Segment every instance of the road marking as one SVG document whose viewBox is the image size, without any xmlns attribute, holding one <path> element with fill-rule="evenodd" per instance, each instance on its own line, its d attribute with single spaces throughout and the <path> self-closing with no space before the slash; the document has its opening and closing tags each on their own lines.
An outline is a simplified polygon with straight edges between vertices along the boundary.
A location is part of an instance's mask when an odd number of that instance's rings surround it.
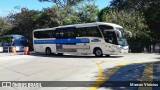
<svg viewBox="0 0 160 90">
<path fill-rule="evenodd" d="M 98 76 L 95 83 L 88 89 L 91 90 L 97 90 L 97 86 L 98 87 L 102 84 L 109 79 L 109 77 L 113 75 L 116 71 L 120 69 L 122 66 L 127 65 L 127 63 L 125 62 L 118 64 L 119 65 L 111 69 L 106 73 L 105 74 L 104 76 L 103 74 L 103 70 L 101 66 L 102 63 L 103 65 L 104 61 L 102 61 L 98 63 L 97 64 L 94 60 L 94 62 L 97 66 L 99 70 L 98 72 Z"/>
<path fill-rule="evenodd" d="M 153 80 L 153 64 L 149 64 L 145 66 L 141 80 L 142 81 L 147 81 L 152 82 Z M 152 90 L 152 87 L 139 87 L 138 90 Z"/>
<path fill-rule="evenodd" d="M 103 74 L 102 76 L 103 71 L 102 73 L 103 70 L 101 66 L 102 63 L 103 65 L 104 61 L 101 61 L 98 63 L 94 61 L 93 62 L 97 65 L 98 69 L 98 76 L 95 83 L 88 89 L 91 90 L 96 90 L 97 86 L 100 86 L 103 82 L 102 83 L 103 78 Z"/>
</svg>

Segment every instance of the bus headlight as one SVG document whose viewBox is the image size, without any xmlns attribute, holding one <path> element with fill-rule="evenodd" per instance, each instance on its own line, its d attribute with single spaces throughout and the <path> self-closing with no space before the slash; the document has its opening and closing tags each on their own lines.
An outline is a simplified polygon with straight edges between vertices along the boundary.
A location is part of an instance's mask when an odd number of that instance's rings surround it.
<svg viewBox="0 0 160 90">
<path fill-rule="evenodd" d="M 121 46 L 120 49 L 121 53 L 128 53 L 129 51 L 129 47 L 127 46 Z"/>
</svg>

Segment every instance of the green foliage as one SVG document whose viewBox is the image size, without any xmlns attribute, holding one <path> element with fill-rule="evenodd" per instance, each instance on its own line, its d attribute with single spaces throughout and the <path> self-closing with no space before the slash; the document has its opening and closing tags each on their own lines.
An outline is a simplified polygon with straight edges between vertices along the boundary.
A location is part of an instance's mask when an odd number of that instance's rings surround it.
<svg viewBox="0 0 160 90">
<path fill-rule="evenodd" d="M 79 23 L 86 23 L 93 22 L 97 21 L 97 16 L 99 12 L 98 6 L 94 5 L 96 4 L 91 5 L 87 4 L 86 4 L 82 5 L 82 6 L 78 8 L 78 10 L 77 14 L 81 22 Z"/>
<path fill-rule="evenodd" d="M 128 11 L 133 10 L 133 9 L 142 13 L 143 13 L 143 16 L 145 20 L 146 25 L 147 23 L 148 29 L 153 33 L 151 34 L 152 40 L 153 44 L 154 43 L 159 41 L 160 43 L 160 40 L 158 38 L 160 34 L 159 32 L 160 30 L 160 19 L 159 15 L 160 17 L 160 11 L 159 13 L 160 7 L 160 0 L 113 0 L 111 4 L 111 7 L 114 8 L 118 9 L 119 10 L 123 10 Z"/>
<path fill-rule="evenodd" d="M 127 12 L 123 10 L 119 11 L 115 9 L 107 8 L 106 7 L 106 11 L 103 9 L 104 12 L 102 13 L 100 18 L 101 20 L 102 21 L 114 23 L 118 24 L 122 26 L 126 29 L 132 32 L 133 36 L 132 38 L 141 38 L 142 36 L 146 38 L 147 36 L 149 39 L 149 31 L 147 29 L 147 25 L 143 22 L 145 22 L 145 20 L 142 13 L 137 11 L 133 11 Z"/>
<path fill-rule="evenodd" d="M 73 6 L 77 5 L 82 2 L 89 1 L 94 1 L 92 0 L 39 0 L 37 1 L 44 2 L 51 2 L 55 3 L 58 7 L 63 7 L 64 8 Z"/>
<path fill-rule="evenodd" d="M 29 10 L 25 12 L 16 13 L 18 14 L 13 14 L 9 16 L 8 15 L 8 19 L 12 22 L 13 26 L 11 30 L 4 34 L 19 34 L 23 35 L 29 39 L 29 45 L 32 45 L 32 31 L 37 28 L 38 28 L 39 25 L 37 25 L 37 20 L 40 16 L 40 12 L 38 11 L 33 10 Z"/>
<path fill-rule="evenodd" d="M 139 45 L 133 49 L 132 51 L 136 49 L 135 48 L 137 48 L 136 50 L 138 51 L 142 51 L 143 46 L 146 45 L 147 45 L 147 43 L 143 42 L 148 40 L 152 37 L 150 37 L 150 32 L 147 25 L 146 26 L 145 19 L 142 12 L 137 11 L 133 10 L 128 11 L 115 9 L 109 7 L 105 7 L 107 8 L 102 9 L 99 14 L 99 20 L 106 22 L 109 22 L 118 24 L 124 27 L 124 29 L 128 30 L 128 31 L 132 32 L 132 37 L 127 37 L 128 39 L 129 45 L 130 43 L 131 48 L 135 46 L 134 42 L 138 43 L 137 42 L 139 43 L 135 45 Z M 138 47 L 137 49 L 138 46 L 140 48 L 138 50 Z"/>
<path fill-rule="evenodd" d="M 53 7 L 55 8 L 47 8 L 42 10 L 39 15 L 39 18 L 37 18 L 37 28 L 47 28 L 54 27 L 60 25 L 61 22 L 59 20 L 59 16 L 57 8 Z"/>
<path fill-rule="evenodd" d="M 39 0 L 37 1 L 44 2 L 51 2 L 55 4 L 55 6 L 51 9 L 55 8 L 53 9 L 56 9 L 56 14 L 60 15 L 58 16 L 59 24 L 62 25 L 75 24 L 84 22 L 88 22 L 95 21 L 95 19 L 91 19 L 93 20 L 90 19 L 93 18 L 97 17 L 95 16 L 95 12 L 97 15 L 98 7 L 92 4 L 88 5 L 90 4 L 86 4 L 84 3 L 95 1 L 93 0 Z M 91 18 L 87 17 L 89 16 L 87 15 L 91 16 Z M 84 13 L 84 11 L 87 11 L 87 12 Z M 86 13 L 88 12 L 88 14 Z M 85 18 L 87 19 L 84 19 Z"/>
<path fill-rule="evenodd" d="M 160 16 L 159 18 L 160 14 L 160 0 L 113 0 L 111 3 L 111 7 L 115 9 L 118 9 L 119 11 L 124 10 L 128 12 L 130 12 L 130 10 L 133 10 L 143 13 L 143 18 L 145 19 L 144 21 L 146 22 L 144 22 L 147 26 L 147 30 L 149 30 L 150 34 L 149 33 L 150 39 L 145 41 L 146 43 L 147 41 L 149 45 L 153 45 L 154 46 L 155 44 L 160 42 L 159 35 L 160 37 Z M 142 36 L 141 38 L 146 38 Z M 151 46 L 147 47 L 150 48 L 150 47 Z"/>
<path fill-rule="evenodd" d="M 5 18 L 0 18 L 0 35 L 2 35 L 8 31 L 12 28 L 12 25 L 10 21 Z"/>
<path fill-rule="evenodd" d="M 147 24 L 148 25 L 150 30 L 151 30 L 152 34 L 151 35 L 152 39 L 152 43 L 154 44 L 158 42 L 160 42 L 159 35 L 160 37 L 160 32 L 159 34 L 160 30 L 160 0 L 151 0 L 153 1 L 148 2 L 150 1 L 146 2 L 148 3 L 148 7 L 142 12 L 144 12 L 144 16 Z"/>
<path fill-rule="evenodd" d="M 7 32 L 4 34 L 20 34 L 25 36 L 29 40 L 29 44 L 32 49 L 32 34 L 33 30 L 40 28 L 49 28 L 58 26 L 62 25 L 66 25 L 82 23 L 92 22 L 97 21 L 97 18 L 96 18 L 98 11 L 99 11 L 97 6 L 94 4 L 89 5 L 87 4 L 82 4 L 80 5 L 79 5 L 72 7 L 63 8 L 56 5 L 50 8 L 46 8 L 41 11 L 31 10 L 27 10 L 27 11 L 14 14 L 11 14 L 8 18 L 12 24 L 13 27 Z"/>
</svg>

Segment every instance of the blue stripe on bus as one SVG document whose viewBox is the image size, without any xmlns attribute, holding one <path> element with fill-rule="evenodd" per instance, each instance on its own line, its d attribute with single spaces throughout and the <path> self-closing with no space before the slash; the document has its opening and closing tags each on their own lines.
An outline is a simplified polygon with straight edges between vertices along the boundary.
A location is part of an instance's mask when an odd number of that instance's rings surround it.
<svg viewBox="0 0 160 90">
<path fill-rule="evenodd" d="M 57 44 L 70 43 L 89 43 L 89 39 L 87 38 L 83 38 L 79 39 L 62 39 L 48 40 L 34 40 L 34 44 Z"/>
</svg>

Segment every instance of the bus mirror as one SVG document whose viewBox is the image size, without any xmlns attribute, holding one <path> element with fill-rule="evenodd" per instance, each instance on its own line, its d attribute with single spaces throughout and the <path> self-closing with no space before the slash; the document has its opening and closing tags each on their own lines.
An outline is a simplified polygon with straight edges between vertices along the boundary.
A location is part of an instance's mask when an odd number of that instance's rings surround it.
<svg viewBox="0 0 160 90">
<path fill-rule="evenodd" d="M 132 37 L 132 33 L 129 31 L 125 30 L 126 33 L 129 34 L 129 37 Z"/>
</svg>

